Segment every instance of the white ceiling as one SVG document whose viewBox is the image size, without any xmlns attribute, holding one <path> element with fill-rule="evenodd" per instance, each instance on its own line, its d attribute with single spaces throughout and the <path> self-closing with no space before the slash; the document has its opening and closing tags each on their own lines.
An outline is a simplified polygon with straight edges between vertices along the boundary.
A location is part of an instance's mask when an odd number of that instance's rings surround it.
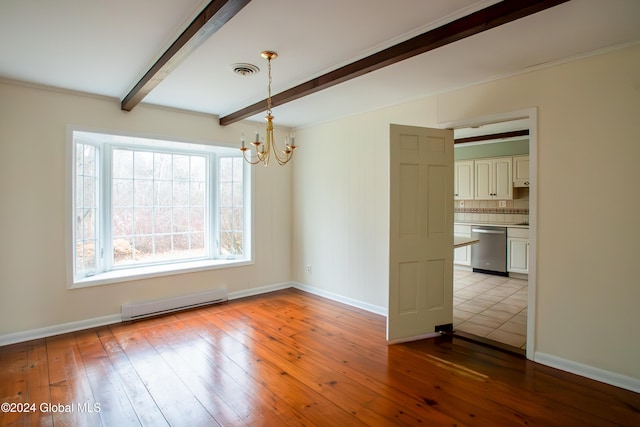
<svg viewBox="0 0 640 427">
<path fill-rule="evenodd" d="M 229 22 L 205 42 L 145 98 L 143 102 L 223 116 L 266 98 L 266 61 L 259 55 L 262 50 L 276 50 L 280 56 L 272 62 L 274 94 L 497 2 L 493 0 L 253 0 Z M 543 66 L 640 41 L 640 0 L 572 0 L 567 3 L 454 43 L 273 109 L 276 124 L 301 127 L 535 69 Z M 35 83 L 122 99 L 147 70 L 208 3 L 203 0 L 0 0 L 0 77 Z M 258 75 L 244 77 L 233 73 L 229 67 L 234 63 L 253 63 L 262 69 Z M 263 113 L 250 118 L 263 121 Z"/>
</svg>

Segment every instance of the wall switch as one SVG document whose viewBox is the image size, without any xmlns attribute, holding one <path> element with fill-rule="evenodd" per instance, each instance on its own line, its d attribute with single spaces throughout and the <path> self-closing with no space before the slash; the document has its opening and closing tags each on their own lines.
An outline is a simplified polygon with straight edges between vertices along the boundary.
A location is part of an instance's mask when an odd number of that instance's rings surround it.
<svg viewBox="0 0 640 427">
<path fill-rule="evenodd" d="M 502 208 L 505 208 L 506 206 L 506 202 L 505 200 L 501 200 L 500 202 L 499 200 L 499 204 L 498 206 Z"/>
<path fill-rule="evenodd" d="M 460 200 L 459 203 L 459 207 L 462 208 L 464 207 L 464 200 Z"/>
</svg>

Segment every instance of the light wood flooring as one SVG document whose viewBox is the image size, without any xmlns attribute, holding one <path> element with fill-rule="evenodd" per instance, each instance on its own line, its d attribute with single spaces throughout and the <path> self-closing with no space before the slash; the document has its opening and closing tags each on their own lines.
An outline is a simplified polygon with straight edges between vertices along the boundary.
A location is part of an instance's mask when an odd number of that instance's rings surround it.
<svg viewBox="0 0 640 427">
<path fill-rule="evenodd" d="M 97 426 L 304 426 L 448 426 L 459 425 L 509 426 L 522 425 L 561 426 L 640 425 L 640 395 L 550 368 L 497 350 L 448 336 L 405 344 L 388 346 L 385 340 L 385 318 L 297 290 L 291 289 L 151 319 L 102 327 L 0 348 L 0 402 L 24 409 L 22 413 L 0 411 L 0 425 Z"/>
</svg>

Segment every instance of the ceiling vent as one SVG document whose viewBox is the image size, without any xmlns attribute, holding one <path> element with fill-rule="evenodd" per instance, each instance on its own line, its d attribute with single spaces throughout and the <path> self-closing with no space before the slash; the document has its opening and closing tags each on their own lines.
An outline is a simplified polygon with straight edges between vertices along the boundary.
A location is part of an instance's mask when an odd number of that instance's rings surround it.
<svg viewBox="0 0 640 427">
<path fill-rule="evenodd" d="M 258 73 L 260 70 L 258 67 L 252 64 L 244 63 L 236 63 L 231 65 L 231 69 L 232 69 L 234 73 L 244 76 L 250 76 Z"/>
</svg>

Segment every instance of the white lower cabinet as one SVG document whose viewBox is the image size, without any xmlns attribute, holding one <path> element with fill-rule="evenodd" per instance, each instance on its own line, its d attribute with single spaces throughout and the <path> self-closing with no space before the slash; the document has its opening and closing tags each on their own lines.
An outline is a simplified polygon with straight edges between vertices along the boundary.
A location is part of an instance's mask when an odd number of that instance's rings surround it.
<svg viewBox="0 0 640 427">
<path fill-rule="evenodd" d="M 466 266 L 471 266 L 471 246 L 469 245 L 454 249 L 454 264 Z M 454 235 L 460 237 L 471 238 L 471 225 L 454 224 Z"/>
<path fill-rule="evenodd" d="M 507 230 L 507 271 L 510 272 L 528 274 L 529 266 L 529 229 L 513 228 L 509 227 Z"/>
</svg>

